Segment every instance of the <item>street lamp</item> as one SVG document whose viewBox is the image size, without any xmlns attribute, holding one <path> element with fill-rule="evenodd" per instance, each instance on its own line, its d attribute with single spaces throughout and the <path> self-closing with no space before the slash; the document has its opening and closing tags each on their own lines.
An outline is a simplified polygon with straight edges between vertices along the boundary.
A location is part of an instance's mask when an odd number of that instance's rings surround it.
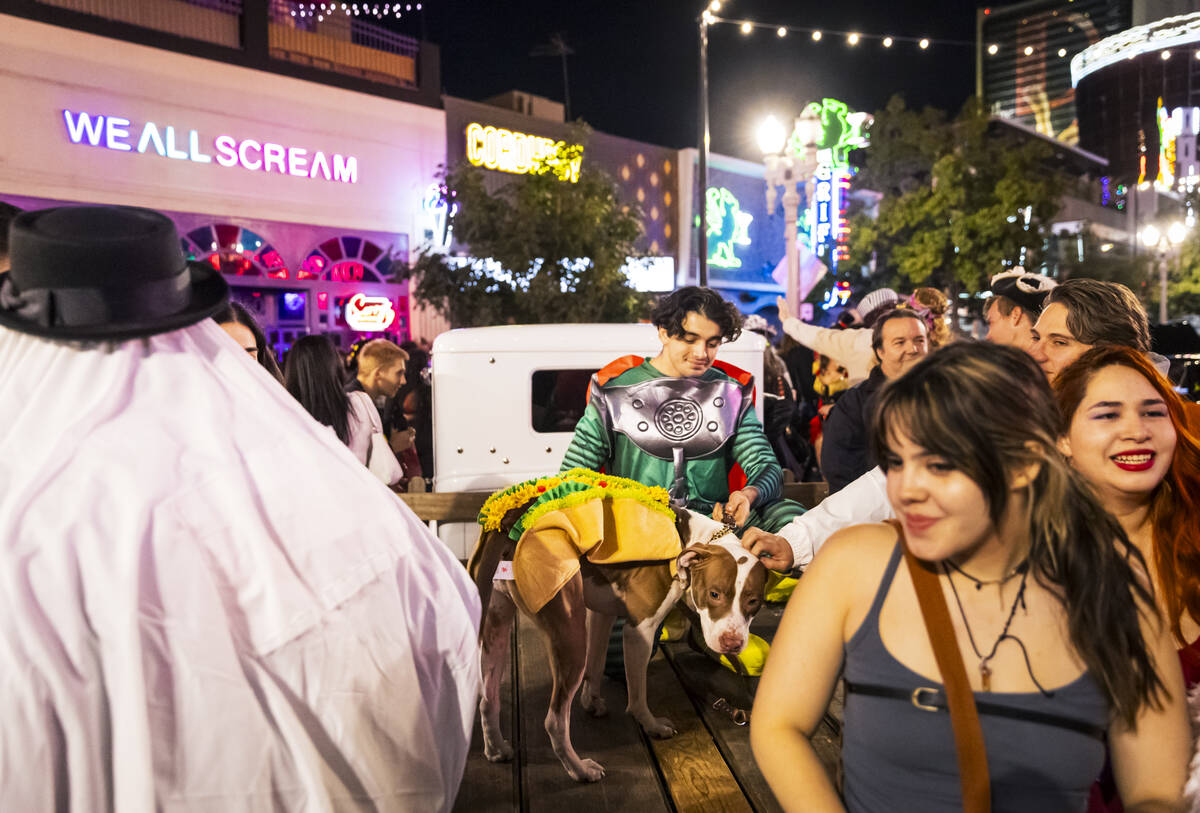
<svg viewBox="0 0 1200 813">
<path fill-rule="evenodd" d="M 1141 236 L 1144 245 L 1155 249 L 1158 266 L 1160 293 L 1159 312 L 1159 324 L 1165 324 L 1168 318 L 1167 305 L 1167 269 L 1166 254 L 1169 249 L 1178 247 L 1187 236 L 1188 228 L 1185 224 L 1179 221 L 1175 221 L 1168 226 L 1165 235 L 1155 224 L 1149 224 L 1143 228 Z"/>
<path fill-rule="evenodd" d="M 763 121 L 757 133 L 759 146 L 764 155 L 767 213 L 773 213 L 777 195 L 776 186 L 784 186 L 782 200 L 785 224 L 785 247 L 788 277 L 786 297 L 789 310 L 794 314 L 799 313 L 799 264 L 796 229 L 800 196 L 797 190 L 797 184 L 805 185 L 817 165 L 818 144 L 822 134 L 822 124 L 817 110 L 810 104 L 795 121 L 790 135 L 782 123 L 772 116 Z"/>
</svg>

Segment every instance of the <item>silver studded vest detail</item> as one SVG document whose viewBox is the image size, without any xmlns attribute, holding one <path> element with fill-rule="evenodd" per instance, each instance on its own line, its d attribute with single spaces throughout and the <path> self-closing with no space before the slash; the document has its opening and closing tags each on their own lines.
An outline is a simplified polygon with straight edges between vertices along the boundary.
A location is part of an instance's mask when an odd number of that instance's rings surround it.
<svg viewBox="0 0 1200 813">
<path fill-rule="evenodd" d="M 611 431 L 623 434 L 641 450 L 657 458 L 674 461 L 673 484 L 669 490 L 673 505 L 684 505 L 687 501 L 686 465 L 688 460 L 713 455 L 731 440 L 746 409 L 750 408 L 750 384 L 745 387 L 730 379 L 704 380 L 696 378 L 661 378 L 626 386 L 601 386 L 594 376 L 591 388 L 591 401 Z"/>
</svg>

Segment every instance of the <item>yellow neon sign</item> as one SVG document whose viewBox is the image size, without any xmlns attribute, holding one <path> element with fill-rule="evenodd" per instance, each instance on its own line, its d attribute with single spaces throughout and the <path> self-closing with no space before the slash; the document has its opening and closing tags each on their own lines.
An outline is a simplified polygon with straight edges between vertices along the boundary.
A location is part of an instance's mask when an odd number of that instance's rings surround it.
<svg viewBox="0 0 1200 813">
<path fill-rule="evenodd" d="M 466 129 L 466 159 L 473 165 L 516 174 L 528 174 L 543 166 L 549 167 L 561 180 L 577 182 L 583 153 L 565 161 L 556 158 L 558 150 L 565 143 L 547 138 L 471 122 Z"/>
</svg>

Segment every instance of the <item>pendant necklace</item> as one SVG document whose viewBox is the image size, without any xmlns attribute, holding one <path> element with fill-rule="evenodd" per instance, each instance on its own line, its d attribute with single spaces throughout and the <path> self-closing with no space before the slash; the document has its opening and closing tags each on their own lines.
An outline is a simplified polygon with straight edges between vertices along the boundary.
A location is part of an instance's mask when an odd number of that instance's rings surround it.
<svg viewBox="0 0 1200 813">
<path fill-rule="evenodd" d="M 947 570 L 946 574 L 967 632 L 969 641 L 976 656 L 980 658 L 979 668 L 981 677 L 982 691 L 991 692 L 991 669 L 989 663 L 994 657 L 1001 642 L 1009 637 L 1008 632 L 1018 606 L 1024 607 L 1024 595 L 1027 582 L 1027 569 L 1024 561 L 1010 574 L 1002 579 L 985 582 L 966 576 L 977 584 L 977 590 L 985 583 L 993 583 L 1002 584 L 1020 572 L 1021 582 L 1002 630 L 986 656 L 981 653 L 975 641 L 962 604 L 951 574 Z M 942 561 L 956 572 L 963 572 L 947 560 Z M 1029 669 L 1028 656 L 1026 652 L 1026 664 Z M 1035 678 L 1033 682 L 1041 688 Z M 1024 644 L 1020 645 L 1024 653 Z M 1012 637 L 1019 643 L 1019 639 Z"/>
<path fill-rule="evenodd" d="M 1028 566 L 1028 559 L 1023 560 L 1005 575 L 997 579 L 982 580 L 975 577 L 964 571 L 950 560 L 947 559 L 943 561 L 947 566 L 974 584 L 977 591 L 988 585 L 1002 585 L 1006 583 L 1016 576 L 1025 572 Z"/>
</svg>

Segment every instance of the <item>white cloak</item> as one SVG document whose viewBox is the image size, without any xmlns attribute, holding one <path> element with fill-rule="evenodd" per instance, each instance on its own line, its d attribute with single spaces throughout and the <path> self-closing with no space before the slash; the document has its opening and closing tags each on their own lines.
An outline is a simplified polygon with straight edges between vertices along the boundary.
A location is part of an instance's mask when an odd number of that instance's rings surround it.
<svg viewBox="0 0 1200 813">
<path fill-rule="evenodd" d="M 220 811 L 445 810 L 452 806 L 469 747 L 478 687 L 477 640 L 479 597 L 464 568 L 409 510 L 214 323 L 206 322 L 146 340 L 85 345 L 51 342 L 0 328 L 0 811 Z"/>
</svg>

